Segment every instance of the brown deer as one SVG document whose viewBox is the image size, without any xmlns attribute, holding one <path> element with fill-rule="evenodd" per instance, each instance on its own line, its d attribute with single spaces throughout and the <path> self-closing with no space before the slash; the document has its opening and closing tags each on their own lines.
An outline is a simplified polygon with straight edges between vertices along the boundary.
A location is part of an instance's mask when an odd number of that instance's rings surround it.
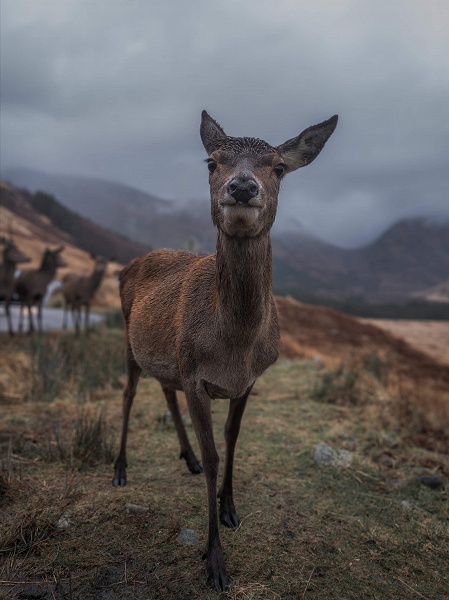
<svg viewBox="0 0 449 600">
<path fill-rule="evenodd" d="M 3 251 L 3 264 L 0 265 L 0 300 L 4 302 L 8 326 L 9 334 L 14 335 L 10 310 L 10 304 L 13 296 L 15 284 L 15 273 L 17 264 L 29 262 L 32 260 L 17 247 L 12 239 L 6 239 L 2 238 L 1 240 L 5 245 Z"/>
<path fill-rule="evenodd" d="M 128 382 L 124 394 L 122 441 L 115 467 L 114 486 L 126 484 L 126 438 L 130 411 L 142 371 L 156 378 L 162 386 L 180 440 L 181 454 L 191 472 L 198 474 L 202 469 L 189 443 L 178 408 L 176 391 L 183 389 L 199 445 L 206 480 L 208 504 L 208 534 L 206 552 L 208 581 L 216 591 L 225 590 L 229 584 L 219 536 L 217 509 L 217 480 L 219 459 L 214 442 L 211 414 L 211 399 L 230 398 L 230 406 L 225 428 L 226 451 L 223 480 L 218 491 L 220 522 L 234 529 L 240 523 L 234 506 L 232 478 L 234 451 L 247 399 L 256 379 L 277 359 L 279 351 L 279 326 L 272 290 L 272 265 L 270 231 L 275 218 L 280 183 L 284 175 L 311 163 L 318 155 L 337 125 L 337 116 L 307 129 L 298 136 L 275 148 L 260 139 L 228 137 L 217 123 L 203 110 L 200 135 L 208 156 L 212 220 L 218 231 L 216 254 L 198 257 L 187 251 L 157 250 L 132 261 L 120 274 L 120 292 L 126 327 Z"/>
<path fill-rule="evenodd" d="M 77 334 L 79 334 L 81 325 L 81 310 L 84 305 L 85 309 L 85 330 L 88 331 L 89 327 L 89 318 L 90 308 L 93 298 L 103 279 L 106 269 L 109 260 L 101 256 L 96 256 L 94 268 L 90 276 L 81 276 L 71 273 L 64 276 L 62 284 L 62 292 L 64 300 L 63 328 L 66 329 L 67 325 L 67 313 L 70 308 L 73 321 Z"/>
<path fill-rule="evenodd" d="M 34 329 L 33 319 L 31 310 L 32 306 L 36 305 L 38 310 L 38 330 L 42 333 L 42 304 L 48 285 L 52 280 L 56 274 L 57 268 L 67 266 L 59 254 L 65 249 L 63 245 L 54 250 L 46 248 L 43 254 L 41 264 L 38 269 L 29 269 L 25 270 L 21 273 L 16 281 L 15 290 L 19 298 L 21 306 L 19 317 L 19 331 L 22 331 L 24 308 L 28 307 L 29 323 L 29 328 L 28 333 L 32 333 Z"/>
</svg>

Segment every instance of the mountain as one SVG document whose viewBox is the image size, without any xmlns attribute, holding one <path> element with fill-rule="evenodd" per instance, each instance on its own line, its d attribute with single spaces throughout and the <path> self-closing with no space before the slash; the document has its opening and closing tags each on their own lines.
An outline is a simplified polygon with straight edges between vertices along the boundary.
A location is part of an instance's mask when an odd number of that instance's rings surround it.
<svg viewBox="0 0 449 600">
<path fill-rule="evenodd" d="M 363 278 L 367 292 L 373 294 L 384 297 L 394 297 L 408 295 L 441 283 L 449 278 L 449 223 L 438 224 L 423 218 L 415 218 L 400 221 L 393 225 L 373 243 L 361 249 L 360 255 L 354 268 L 358 269 L 359 277 Z"/>
<path fill-rule="evenodd" d="M 305 230 L 300 223 L 290 223 L 288 230 L 272 229 L 274 289 L 279 293 L 287 293 L 305 300 L 339 299 L 357 296 L 376 302 L 404 301 L 447 280 L 449 275 L 449 224 L 438 225 L 421 218 L 400 221 L 393 225 L 371 244 L 357 249 L 343 249 L 321 241 Z M 187 247 L 204 252 L 212 252 L 215 247 L 216 232 L 211 222 L 208 200 L 192 200 L 182 205 L 153 196 L 123 185 L 90 178 L 69 176 L 56 176 L 23 169 L 13 169 L 4 174 L 16 185 L 26 186 L 33 191 L 40 189 L 53 194 L 62 204 L 104 226 L 138 242 L 156 247 L 181 248 Z"/>
<path fill-rule="evenodd" d="M 64 175 L 53 175 L 29 169 L 16 168 L 5 171 L 1 177 L 17 187 L 25 188 L 33 192 L 41 191 L 54 195 L 61 204 L 107 229 L 121 234 L 132 240 L 154 247 L 167 247 L 176 248 L 185 247 L 191 244 L 206 251 L 211 251 L 215 244 L 215 233 L 211 222 L 209 209 L 204 210 L 205 203 L 192 201 L 186 209 L 181 209 L 172 202 L 122 184 L 88 177 Z"/>
<path fill-rule="evenodd" d="M 8 210 L 8 220 L 5 215 L 2 225 L 6 230 L 1 233 L 7 236 L 9 224 L 14 229 L 16 225 L 15 221 L 20 218 L 38 228 L 38 233 L 33 233 L 47 243 L 69 243 L 87 252 L 94 254 L 100 254 L 124 264 L 128 263 L 134 257 L 144 254 L 149 251 L 149 247 L 126 239 L 105 229 L 59 204 L 52 196 L 40 192 L 33 194 L 16 188 L 0 181 L 0 205 Z"/>
<path fill-rule="evenodd" d="M 304 291 L 336 298 L 352 296 L 363 296 L 372 301 L 401 301 L 416 296 L 423 290 L 439 285 L 448 279 L 449 271 L 449 224 L 436 224 L 422 218 L 401 220 L 393 225 L 374 242 L 362 248 L 348 250 L 331 246 L 313 239 L 288 235 L 277 238 L 273 244 L 274 262 L 277 266 L 278 273 L 275 279 L 278 285 L 287 289 L 294 293 L 295 287 Z"/>
</svg>

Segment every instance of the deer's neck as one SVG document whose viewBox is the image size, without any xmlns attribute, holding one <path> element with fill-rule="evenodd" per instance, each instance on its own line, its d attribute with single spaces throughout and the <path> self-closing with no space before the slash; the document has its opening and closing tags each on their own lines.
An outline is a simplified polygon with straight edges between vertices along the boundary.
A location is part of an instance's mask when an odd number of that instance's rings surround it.
<svg viewBox="0 0 449 600">
<path fill-rule="evenodd" d="M 101 283 L 102 280 L 104 275 L 104 270 L 95 269 L 90 276 L 88 281 L 89 287 L 90 292 L 95 292 Z"/>
<path fill-rule="evenodd" d="M 13 278 L 15 273 L 16 267 L 16 263 L 12 262 L 8 260 L 4 260 L 2 272 L 3 277 L 2 278 L 6 280 Z"/>
<path fill-rule="evenodd" d="M 38 271 L 43 282 L 48 283 L 53 279 L 56 273 L 57 267 L 53 264 L 46 263 L 44 262 L 41 266 Z"/>
<path fill-rule="evenodd" d="M 245 330 L 254 332 L 263 322 L 269 312 L 272 293 L 272 268 L 271 243 L 269 235 L 252 238 L 246 238 L 230 237 L 219 231 L 217 242 L 216 260 L 217 264 L 216 279 L 217 309 L 223 324 L 230 332 L 234 328 L 238 328 L 240 332 Z"/>
</svg>

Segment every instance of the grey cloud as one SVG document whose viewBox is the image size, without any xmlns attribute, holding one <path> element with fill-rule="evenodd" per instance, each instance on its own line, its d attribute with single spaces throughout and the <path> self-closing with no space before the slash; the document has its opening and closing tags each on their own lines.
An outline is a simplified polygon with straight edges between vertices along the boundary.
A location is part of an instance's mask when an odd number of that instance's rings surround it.
<svg viewBox="0 0 449 600">
<path fill-rule="evenodd" d="M 207 179 L 203 164 L 204 152 L 198 134 L 200 111 L 205 107 L 230 135 L 253 135 L 278 145 L 306 127 L 339 112 L 341 122 L 324 152 L 312 166 L 286 180 L 279 210 L 280 224 L 296 217 L 327 240 L 351 246 L 373 236 L 398 217 L 427 213 L 449 218 L 447 159 L 449 146 L 449 76 L 446 63 L 449 47 L 449 6 L 441 0 L 425 7 L 419 0 L 391 2 L 317 0 L 314 4 L 284 0 L 194 2 L 182 3 L 111 0 L 106 1 L 2 0 L 1 104 L 3 167 L 26 166 L 52 172 L 85 174 L 120 181 L 164 197 L 189 198 L 207 196 Z"/>
</svg>

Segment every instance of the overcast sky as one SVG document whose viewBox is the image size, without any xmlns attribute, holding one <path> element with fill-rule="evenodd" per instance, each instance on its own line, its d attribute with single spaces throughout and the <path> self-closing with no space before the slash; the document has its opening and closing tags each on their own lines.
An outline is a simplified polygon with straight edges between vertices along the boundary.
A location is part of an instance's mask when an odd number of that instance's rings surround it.
<svg viewBox="0 0 449 600">
<path fill-rule="evenodd" d="M 213 1 L 89 0 L 1 0 L 1 168 L 27 167 L 54 173 L 86 175 L 121 182 L 163 197 L 184 200 L 208 196 L 207 172 L 199 132 L 200 111 L 205 107 L 229 135 L 261 137 L 274 146 L 338 112 L 340 123 L 322 154 L 313 164 L 288 176 L 281 191 L 278 218 L 283 223 L 298 221 L 325 240 L 350 247 L 371 239 L 398 218 L 423 215 L 449 220 L 449 2 L 445 0 L 217 0 Z"/>
</svg>

